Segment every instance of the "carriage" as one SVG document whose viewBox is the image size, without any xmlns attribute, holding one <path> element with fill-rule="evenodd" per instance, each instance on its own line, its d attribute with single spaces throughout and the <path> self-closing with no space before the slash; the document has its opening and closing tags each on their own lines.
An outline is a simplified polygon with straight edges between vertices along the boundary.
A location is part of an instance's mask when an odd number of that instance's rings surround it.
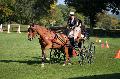
<svg viewBox="0 0 120 79">
<path fill-rule="evenodd" d="M 50 54 L 50 63 L 54 63 L 64 61 L 64 64 L 69 63 L 70 63 L 70 59 L 73 55 L 78 56 L 79 60 L 78 62 L 81 64 L 84 64 L 84 62 L 92 63 L 94 58 L 95 51 L 95 47 L 94 43 L 89 41 L 90 40 L 86 38 L 88 37 L 81 38 L 81 33 L 79 32 L 75 34 L 76 39 L 73 40 L 76 40 L 77 44 L 77 46 L 73 46 L 71 42 L 74 41 L 70 39 L 72 38 L 68 38 L 70 37 L 62 33 L 61 35 L 61 33 L 57 33 L 48 29 L 43 26 L 38 25 L 34 24 L 32 24 L 28 29 L 28 39 L 31 40 L 37 35 L 39 35 L 39 42 L 41 46 L 42 54 L 42 66 L 44 66 L 44 62 L 46 58 L 45 55 L 46 57 L 45 53 L 45 49 L 51 49 Z M 76 31 L 79 29 L 77 28 L 76 28 L 77 30 Z"/>
</svg>

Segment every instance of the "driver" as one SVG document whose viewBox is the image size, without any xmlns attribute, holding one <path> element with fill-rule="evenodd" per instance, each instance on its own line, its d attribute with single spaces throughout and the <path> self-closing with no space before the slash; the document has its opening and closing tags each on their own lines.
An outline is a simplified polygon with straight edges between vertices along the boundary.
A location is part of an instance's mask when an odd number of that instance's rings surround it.
<svg viewBox="0 0 120 79">
<path fill-rule="evenodd" d="M 70 16 L 69 16 L 67 24 L 68 24 L 68 28 L 72 30 L 74 29 L 74 28 L 77 24 L 77 19 L 75 17 L 74 12 L 70 12 Z"/>
<path fill-rule="evenodd" d="M 82 21 L 76 18 L 74 12 L 70 12 L 70 15 L 67 23 L 68 25 L 69 33 L 68 31 L 69 34 L 68 35 L 70 42 L 73 47 L 75 47 L 75 42 L 76 32 L 75 27 L 77 27 L 79 28 L 77 29 L 80 31 L 82 30 L 79 30 L 80 28 L 78 26 L 80 26 L 81 28 L 82 23 Z"/>
</svg>

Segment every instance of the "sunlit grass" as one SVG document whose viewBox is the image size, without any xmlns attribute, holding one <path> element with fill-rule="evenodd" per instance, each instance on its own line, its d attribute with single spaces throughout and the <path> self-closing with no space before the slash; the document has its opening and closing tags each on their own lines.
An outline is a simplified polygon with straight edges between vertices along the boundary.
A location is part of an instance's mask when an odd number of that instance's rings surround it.
<svg viewBox="0 0 120 79">
<path fill-rule="evenodd" d="M 95 61 L 91 64 L 87 64 L 87 63 L 83 65 L 82 66 L 77 63 L 77 59 L 76 62 L 74 59 L 74 64 L 70 66 L 71 65 L 68 65 L 64 67 L 60 64 L 52 64 L 46 63 L 44 68 L 41 68 L 40 62 L 41 62 L 40 56 L 41 58 L 41 52 L 40 47 L 38 41 L 38 39 L 36 38 L 32 41 L 31 42 L 27 40 L 27 34 L 25 33 L 17 34 L 19 33 L 9 33 L 11 34 L 4 33 L 0 33 L 0 79 L 66 79 L 70 78 L 91 79 L 119 79 L 120 77 L 116 73 L 120 73 L 120 60 L 118 59 L 114 59 L 115 54 L 118 49 L 120 49 L 120 43 L 119 45 L 120 39 L 120 38 L 98 38 L 103 42 L 105 43 L 106 39 L 111 47 L 109 49 L 105 48 L 101 48 L 101 47 L 100 43 L 95 43 L 96 47 Z M 91 37 L 91 41 L 95 41 L 95 37 Z M 116 75 L 114 78 L 109 76 L 113 74 L 116 74 Z M 94 77 L 94 75 L 98 76 L 99 77 Z M 107 74 L 111 74 L 109 75 L 105 75 Z M 101 74 L 102 76 L 102 77 L 100 76 Z"/>
</svg>

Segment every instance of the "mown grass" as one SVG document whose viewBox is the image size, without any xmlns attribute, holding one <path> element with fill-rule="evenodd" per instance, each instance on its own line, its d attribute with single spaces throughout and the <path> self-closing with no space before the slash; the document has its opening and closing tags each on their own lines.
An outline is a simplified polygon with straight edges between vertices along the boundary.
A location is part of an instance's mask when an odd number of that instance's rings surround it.
<svg viewBox="0 0 120 79">
<path fill-rule="evenodd" d="M 27 40 L 27 34 L 25 33 L 17 34 L 19 33 L 9 33 L 11 34 L 4 33 L 0 33 L 0 79 L 120 79 L 120 60 L 114 58 L 115 55 L 117 50 L 120 49 L 120 38 L 98 38 L 105 42 L 107 40 L 110 46 L 110 48 L 109 49 L 105 48 L 101 48 L 99 43 L 96 43 L 96 50 L 95 59 L 94 63 L 90 64 L 87 64 L 87 63 L 83 65 L 82 66 L 77 63 L 77 59 L 76 61 L 72 61 L 75 63 L 72 65 L 68 65 L 64 67 L 60 64 L 59 63 L 55 64 L 52 64 L 46 63 L 44 68 L 41 68 L 40 61 L 41 63 L 40 55 L 41 57 L 41 52 L 40 47 L 38 41 L 38 39 L 36 38 L 32 41 L 31 42 Z M 95 38 L 93 37 L 90 38 L 92 39 L 90 40 L 95 41 Z"/>
</svg>

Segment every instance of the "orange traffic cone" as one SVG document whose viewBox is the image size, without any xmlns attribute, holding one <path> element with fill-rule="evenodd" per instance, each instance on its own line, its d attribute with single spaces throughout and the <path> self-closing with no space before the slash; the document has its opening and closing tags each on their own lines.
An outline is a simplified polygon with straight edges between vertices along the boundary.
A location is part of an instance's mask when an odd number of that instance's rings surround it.
<svg viewBox="0 0 120 79">
<path fill-rule="evenodd" d="M 101 45 L 101 48 L 104 48 L 105 46 L 103 42 Z"/>
<path fill-rule="evenodd" d="M 114 58 L 120 59 L 120 49 L 115 56 Z"/>
<path fill-rule="evenodd" d="M 106 42 L 106 48 L 109 48 L 109 45 L 107 41 Z"/>
</svg>

